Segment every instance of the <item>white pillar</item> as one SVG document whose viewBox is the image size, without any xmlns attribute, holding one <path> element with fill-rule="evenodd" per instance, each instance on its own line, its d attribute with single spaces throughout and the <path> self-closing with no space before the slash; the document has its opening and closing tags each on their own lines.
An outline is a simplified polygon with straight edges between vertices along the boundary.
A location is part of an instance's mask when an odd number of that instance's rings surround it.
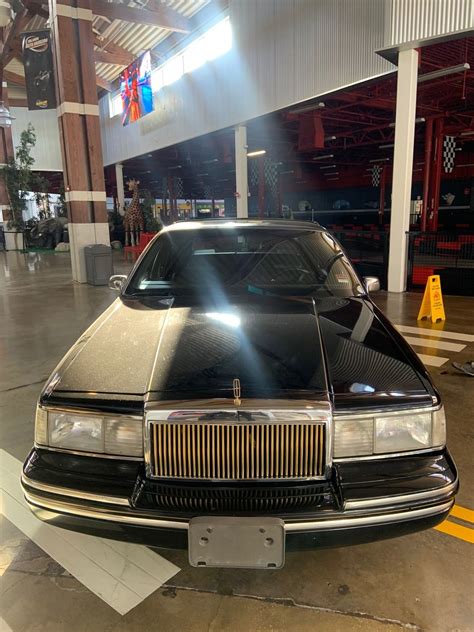
<svg viewBox="0 0 474 632">
<path fill-rule="evenodd" d="M 248 218 L 248 183 L 247 160 L 247 130 L 245 125 L 238 125 L 235 129 L 235 155 L 236 177 L 236 186 L 237 218 Z"/>
<path fill-rule="evenodd" d="M 117 187 L 117 198 L 119 206 L 119 212 L 123 217 L 125 210 L 125 197 L 124 193 L 123 172 L 123 163 L 115 163 L 115 171 Z"/>
<path fill-rule="evenodd" d="M 395 137 L 392 188 L 392 197 L 390 231 L 390 246 L 388 272 L 388 291 L 395 292 L 404 292 L 406 288 L 407 260 L 407 238 L 406 233 L 409 228 L 415 126 L 418 68 L 418 53 L 414 48 L 399 52 L 398 61 L 397 94 L 396 105 Z"/>
</svg>

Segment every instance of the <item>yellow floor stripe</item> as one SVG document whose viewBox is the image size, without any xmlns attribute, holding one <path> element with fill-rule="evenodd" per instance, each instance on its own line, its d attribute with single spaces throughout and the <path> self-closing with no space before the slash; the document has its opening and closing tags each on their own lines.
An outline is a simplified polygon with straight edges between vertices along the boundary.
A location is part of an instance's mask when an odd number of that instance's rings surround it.
<svg viewBox="0 0 474 632">
<path fill-rule="evenodd" d="M 470 543 L 474 543 L 474 529 L 462 526 L 448 520 L 445 520 L 444 522 L 434 528 L 439 531 Z"/>
<path fill-rule="evenodd" d="M 470 509 L 465 508 L 458 505 L 454 505 L 450 513 L 450 515 L 467 522 L 474 523 L 474 511 Z"/>
</svg>

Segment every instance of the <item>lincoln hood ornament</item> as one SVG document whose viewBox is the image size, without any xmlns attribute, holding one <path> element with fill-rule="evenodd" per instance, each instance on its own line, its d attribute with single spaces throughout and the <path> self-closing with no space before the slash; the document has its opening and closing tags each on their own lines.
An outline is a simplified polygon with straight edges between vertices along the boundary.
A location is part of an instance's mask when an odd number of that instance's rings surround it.
<svg viewBox="0 0 474 632">
<path fill-rule="evenodd" d="M 234 403 L 237 407 L 241 405 L 241 387 L 240 380 L 236 377 L 233 381 L 233 385 Z"/>
</svg>

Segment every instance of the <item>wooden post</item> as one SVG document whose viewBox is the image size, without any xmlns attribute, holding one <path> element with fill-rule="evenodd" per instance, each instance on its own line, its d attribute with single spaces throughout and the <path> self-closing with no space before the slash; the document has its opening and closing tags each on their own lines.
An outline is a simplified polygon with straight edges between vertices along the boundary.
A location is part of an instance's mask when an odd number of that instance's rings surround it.
<svg viewBox="0 0 474 632">
<path fill-rule="evenodd" d="M 100 131 L 94 56 L 94 35 L 92 29 L 93 16 L 89 0 L 49 0 L 58 108 L 57 107 L 65 186 L 65 196 L 68 210 L 73 280 L 86 283 L 84 247 L 95 243 L 110 244 Z"/>
</svg>

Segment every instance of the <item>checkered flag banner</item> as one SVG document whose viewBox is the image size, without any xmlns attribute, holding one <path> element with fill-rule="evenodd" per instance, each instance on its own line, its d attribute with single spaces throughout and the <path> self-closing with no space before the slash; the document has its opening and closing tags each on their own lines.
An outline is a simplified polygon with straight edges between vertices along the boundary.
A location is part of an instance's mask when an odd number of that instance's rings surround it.
<svg viewBox="0 0 474 632">
<path fill-rule="evenodd" d="M 273 192 L 277 192 L 278 180 L 278 165 L 274 162 L 269 160 L 265 160 L 265 164 L 264 168 L 265 174 L 265 181 L 268 188 Z"/>
<path fill-rule="evenodd" d="M 249 184 L 253 186 L 257 185 L 259 180 L 259 173 L 258 160 L 251 160 L 249 166 Z"/>
<path fill-rule="evenodd" d="M 372 186 L 374 187 L 378 187 L 380 183 L 380 178 L 382 171 L 383 167 L 381 165 L 375 164 L 372 169 Z"/>
<path fill-rule="evenodd" d="M 455 159 L 456 151 L 456 142 L 454 136 L 445 136 L 443 146 L 443 164 L 445 173 L 450 173 L 453 171 Z"/>
<path fill-rule="evenodd" d="M 204 184 L 203 188 L 204 198 L 210 200 L 212 197 L 212 190 L 210 185 L 208 184 Z"/>
<path fill-rule="evenodd" d="M 183 198 L 184 194 L 184 185 L 183 180 L 181 177 L 175 176 L 174 179 L 174 192 L 175 198 L 179 199 Z"/>
</svg>

